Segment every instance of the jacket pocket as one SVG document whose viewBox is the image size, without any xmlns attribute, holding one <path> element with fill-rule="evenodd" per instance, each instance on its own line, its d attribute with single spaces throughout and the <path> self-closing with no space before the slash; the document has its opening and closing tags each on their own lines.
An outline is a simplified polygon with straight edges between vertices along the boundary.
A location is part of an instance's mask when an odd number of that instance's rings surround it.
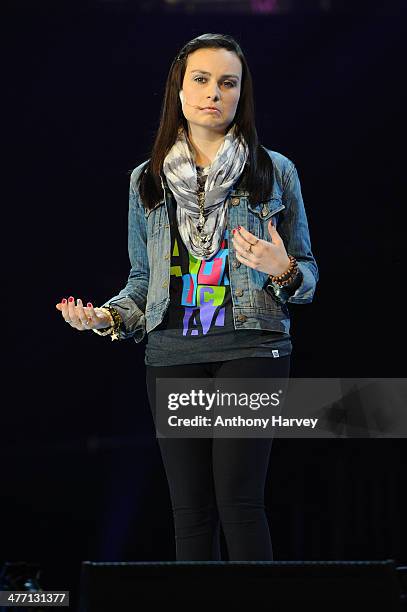
<svg viewBox="0 0 407 612">
<path fill-rule="evenodd" d="M 247 202 L 248 210 L 261 220 L 266 221 L 272 216 L 279 212 L 285 208 L 285 206 L 282 202 L 281 197 L 274 197 L 269 200 L 262 203 L 254 204 L 256 205 L 251 204 L 249 200 Z"/>
<path fill-rule="evenodd" d="M 276 215 L 286 207 L 282 202 L 282 198 L 275 197 L 265 202 L 254 205 L 247 201 L 248 215 L 248 230 L 260 239 L 270 240 L 270 238 L 267 226 L 270 218 Z"/>
</svg>

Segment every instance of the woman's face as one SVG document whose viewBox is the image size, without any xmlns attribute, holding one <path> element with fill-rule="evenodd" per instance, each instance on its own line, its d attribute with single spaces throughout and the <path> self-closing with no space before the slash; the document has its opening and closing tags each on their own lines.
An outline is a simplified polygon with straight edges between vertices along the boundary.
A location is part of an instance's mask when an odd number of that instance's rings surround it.
<svg viewBox="0 0 407 612">
<path fill-rule="evenodd" d="M 211 49 L 203 48 L 195 51 L 188 56 L 186 68 L 180 97 L 184 115 L 190 127 L 198 126 L 224 134 L 234 118 L 240 96 L 242 68 L 240 60 L 235 53 L 222 48 L 218 49 Z M 208 111 L 203 109 L 210 106 L 216 107 L 218 111 Z"/>
</svg>

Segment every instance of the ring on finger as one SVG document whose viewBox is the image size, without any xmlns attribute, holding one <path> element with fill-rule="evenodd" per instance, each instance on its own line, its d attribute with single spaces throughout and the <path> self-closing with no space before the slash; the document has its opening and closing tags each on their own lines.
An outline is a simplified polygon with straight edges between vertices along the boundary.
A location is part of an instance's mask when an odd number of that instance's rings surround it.
<svg viewBox="0 0 407 612">
<path fill-rule="evenodd" d="M 248 249 L 245 250 L 248 252 L 252 252 L 252 247 L 256 245 L 258 243 L 259 239 L 258 240 L 257 238 L 255 243 L 250 243 Z"/>
</svg>

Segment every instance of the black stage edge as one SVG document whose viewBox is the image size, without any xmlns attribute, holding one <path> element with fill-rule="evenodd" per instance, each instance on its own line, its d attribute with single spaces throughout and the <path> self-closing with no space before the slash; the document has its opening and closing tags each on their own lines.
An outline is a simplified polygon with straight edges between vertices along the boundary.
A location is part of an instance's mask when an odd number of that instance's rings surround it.
<svg viewBox="0 0 407 612">
<path fill-rule="evenodd" d="M 306 604 L 323 604 L 325 610 L 368 611 L 401 612 L 401 590 L 394 559 L 379 561 L 300 561 L 234 562 L 218 561 L 196 562 L 96 562 L 86 561 L 81 564 L 80 612 L 126 612 L 149 609 L 156 604 L 162 606 L 162 611 L 172 604 L 183 610 L 204 607 L 218 608 L 218 604 L 227 604 L 227 610 L 249 605 L 254 609 L 279 610 L 284 607 L 271 608 L 273 604 L 284 604 L 285 610 L 294 609 L 303 610 Z"/>
</svg>

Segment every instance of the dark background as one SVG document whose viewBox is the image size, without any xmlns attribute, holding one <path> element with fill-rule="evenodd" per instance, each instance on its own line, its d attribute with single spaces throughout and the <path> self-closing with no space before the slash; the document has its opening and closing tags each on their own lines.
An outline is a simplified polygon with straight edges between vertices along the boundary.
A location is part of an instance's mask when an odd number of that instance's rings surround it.
<svg viewBox="0 0 407 612">
<path fill-rule="evenodd" d="M 0 455 L 2 472 L 0 560 L 34 560 L 42 563 L 44 587 L 76 590 L 81 560 L 174 560 L 175 551 L 169 494 L 145 391 L 144 343 L 113 343 L 90 332 L 81 334 L 65 324 L 54 305 L 69 294 L 100 305 L 124 287 L 130 267 L 127 252 L 127 217 L 129 174 L 136 165 L 147 159 L 157 127 L 166 77 L 174 55 L 187 40 L 207 31 L 234 35 L 246 54 L 254 81 L 257 127 L 261 143 L 289 157 L 297 165 L 310 227 L 313 250 L 320 269 L 320 281 L 312 305 L 291 305 L 293 343 L 292 376 L 308 377 L 405 377 L 405 209 L 404 138 L 406 26 L 403 13 L 371 14 L 189 15 L 140 11 L 136 5 L 87 2 L 79 8 L 68 3 L 32 6 L 18 3 L 5 11 L 3 40 L 8 42 L 3 80 L 8 106 L 3 118 L 7 160 L 3 184 L 6 298 L 2 332 L 12 341 L 6 352 Z M 405 472 L 406 440 L 274 440 L 266 492 L 275 559 L 391 559 L 407 562 Z"/>
</svg>

